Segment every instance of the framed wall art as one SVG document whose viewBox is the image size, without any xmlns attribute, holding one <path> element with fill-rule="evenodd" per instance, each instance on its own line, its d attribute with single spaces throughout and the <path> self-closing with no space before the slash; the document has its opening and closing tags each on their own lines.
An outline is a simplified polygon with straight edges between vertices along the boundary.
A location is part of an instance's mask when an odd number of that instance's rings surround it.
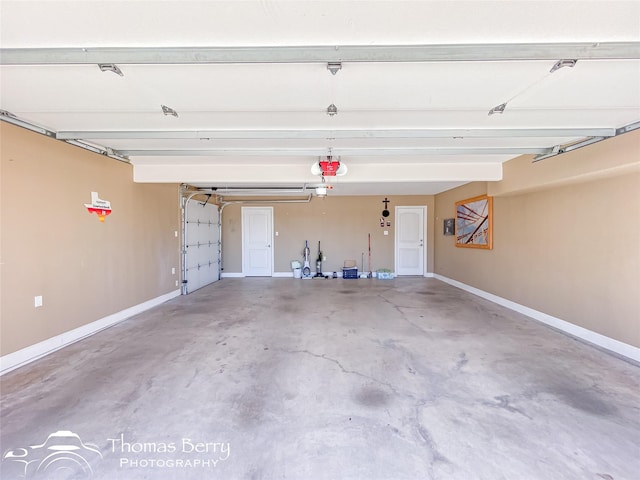
<svg viewBox="0 0 640 480">
<path fill-rule="evenodd" d="M 488 249 L 492 249 L 492 197 L 484 195 L 457 202 L 456 203 L 455 234 L 455 243 L 457 247 Z"/>
<path fill-rule="evenodd" d="M 455 233 L 455 219 L 453 218 L 447 218 L 449 219 L 444 219 L 443 226 L 443 234 L 445 235 L 449 235 L 453 236 Z"/>
</svg>

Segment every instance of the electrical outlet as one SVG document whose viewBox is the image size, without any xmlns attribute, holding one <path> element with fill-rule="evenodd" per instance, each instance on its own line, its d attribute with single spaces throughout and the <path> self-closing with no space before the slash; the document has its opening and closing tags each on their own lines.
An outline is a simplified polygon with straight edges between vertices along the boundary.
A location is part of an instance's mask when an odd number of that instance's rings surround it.
<svg viewBox="0 0 640 480">
<path fill-rule="evenodd" d="M 43 297 L 41 296 L 35 296 L 34 299 L 34 307 L 38 308 L 43 306 Z"/>
<path fill-rule="evenodd" d="M 179 285 L 179 283 L 177 279 L 175 282 L 175 286 L 178 287 Z"/>
<path fill-rule="evenodd" d="M 175 267 L 172 267 L 171 271 L 172 275 L 175 275 Z"/>
<path fill-rule="evenodd" d="M 178 235 L 178 231 L 174 231 L 174 237 L 176 237 L 177 239 Z"/>
<path fill-rule="evenodd" d="M 384 232 L 385 237 L 386 235 L 387 237 L 389 233 L 386 229 Z"/>
</svg>

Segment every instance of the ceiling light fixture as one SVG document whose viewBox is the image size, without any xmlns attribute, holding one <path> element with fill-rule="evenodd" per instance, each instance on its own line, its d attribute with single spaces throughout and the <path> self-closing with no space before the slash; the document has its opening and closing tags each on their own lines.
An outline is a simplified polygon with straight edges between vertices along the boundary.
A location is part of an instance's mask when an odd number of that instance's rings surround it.
<svg viewBox="0 0 640 480">
<path fill-rule="evenodd" d="M 327 107 L 327 113 L 329 116 L 333 116 L 337 115 L 338 111 L 338 110 L 335 104 L 332 104 Z"/>
<path fill-rule="evenodd" d="M 178 117 L 178 113 L 173 109 L 165 105 L 161 105 L 162 111 L 165 116 L 171 115 L 177 117 Z"/>
<path fill-rule="evenodd" d="M 342 69 L 342 63 L 340 62 L 330 62 L 327 64 L 327 68 L 331 73 L 332 75 L 336 75 L 338 71 Z"/>
<path fill-rule="evenodd" d="M 123 72 L 120 69 L 116 64 L 110 63 L 105 63 L 101 64 L 98 64 L 99 67 L 101 71 L 106 72 L 104 71 L 109 71 L 114 73 L 120 76 L 124 76 Z"/>
<path fill-rule="evenodd" d="M 321 184 L 313 185 L 308 186 L 312 188 L 315 190 L 316 197 L 317 196 L 321 198 L 325 198 L 326 197 L 329 190 L 333 190 L 334 186 L 326 182 L 325 178 L 323 176 Z"/>
<path fill-rule="evenodd" d="M 561 68 L 566 67 L 573 67 L 577 64 L 577 59 L 562 59 L 558 61 L 557 61 L 550 70 L 550 74 Z"/>
<path fill-rule="evenodd" d="M 506 108 L 507 104 L 506 102 L 492 108 L 488 113 L 488 115 L 492 115 L 497 113 L 501 114 L 504 113 L 504 112 Z"/>
</svg>

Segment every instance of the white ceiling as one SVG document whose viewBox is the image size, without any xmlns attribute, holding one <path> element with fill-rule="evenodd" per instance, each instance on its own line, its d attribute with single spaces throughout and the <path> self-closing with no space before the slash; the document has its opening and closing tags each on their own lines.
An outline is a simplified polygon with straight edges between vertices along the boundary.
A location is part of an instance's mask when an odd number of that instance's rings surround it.
<svg viewBox="0 0 640 480">
<path fill-rule="evenodd" d="M 43 126 L 61 138 L 80 140 L 127 157 L 134 166 L 135 181 L 183 182 L 201 186 L 296 186 L 319 183 L 310 166 L 330 152 L 349 166 L 347 175 L 329 180 L 336 185 L 331 194 L 434 194 L 473 180 L 500 180 L 502 163 L 523 153 L 537 154 L 592 136 L 612 136 L 618 128 L 640 121 L 640 1 L 492 1 L 375 1 L 123 1 L 0 1 L 0 108 L 21 120 Z M 577 57 L 577 65 L 549 72 L 557 60 Z M 100 71 L 96 63 L 116 63 L 124 75 Z M 334 76 L 327 69 L 327 62 L 342 58 L 342 69 Z M 489 109 L 506 102 L 505 113 L 488 115 Z M 163 115 L 161 104 L 176 110 L 178 117 Z M 339 114 L 330 117 L 325 111 L 333 103 Z M 562 161 L 560 155 L 544 161 Z"/>
</svg>

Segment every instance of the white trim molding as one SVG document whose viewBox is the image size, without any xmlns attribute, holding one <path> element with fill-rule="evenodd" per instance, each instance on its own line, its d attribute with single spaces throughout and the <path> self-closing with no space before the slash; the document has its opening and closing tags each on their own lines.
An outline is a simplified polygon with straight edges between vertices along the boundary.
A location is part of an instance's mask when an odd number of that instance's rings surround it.
<svg viewBox="0 0 640 480">
<path fill-rule="evenodd" d="M 272 277 L 277 278 L 293 278 L 293 272 L 274 272 L 272 276 Z"/>
<path fill-rule="evenodd" d="M 221 278 L 249 278 L 244 273 L 240 272 L 229 272 L 225 273 L 222 273 Z M 271 278 L 293 278 L 293 272 L 272 272 Z M 261 277 L 264 278 L 269 278 L 271 277 Z M 260 277 L 254 277 L 257 278 L 262 278 Z"/>
<path fill-rule="evenodd" d="M 101 331 L 125 320 L 144 311 L 148 310 L 180 295 L 180 289 L 168 293 L 134 306 L 107 316 L 95 321 L 30 346 L 9 354 L 0 357 L 0 375 L 2 375 L 54 352 Z"/>
<path fill-rule="evenodd" d="M 553 316 L 544 313 L 460 282 L 438 274 L 434 274 L 434 278 L 483 298 L 527 316 L 578 339 L 608 351 L 616 355 L 624 357 L 635 362 L 640 363 L 640 348 L 633 346 L 587 329 Z"/>
</svg>

